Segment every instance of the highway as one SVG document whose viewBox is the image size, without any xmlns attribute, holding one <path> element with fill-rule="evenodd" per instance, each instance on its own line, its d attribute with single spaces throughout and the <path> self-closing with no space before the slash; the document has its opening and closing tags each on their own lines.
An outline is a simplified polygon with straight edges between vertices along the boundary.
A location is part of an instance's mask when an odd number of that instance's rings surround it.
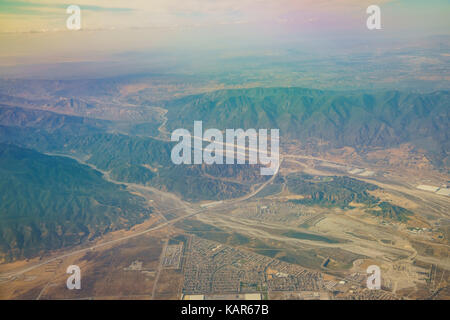
<svg viewBox="0 0 450 320">
<path fill-rule="evenodd" d="M 0 278 L 8 278 L 8 280 L 12 280 L 16 277 L 52 262 L 85 252 L 86 252 L 120 242 L 126 240 L 138 237 L 145 234 L 155 231 L 177 222 L 191 217 L 211 209 L 211 207 L 206 206 L 188 214 L 168 221 L 163 222 L 158 225 L 142 231 L 116 239 L 104 242 L 85 248 L 80 249 L 64 254 L 52 258 L 17 271 L 0 274 Z M 249 199 L 255 195 L 274 180 L 279 170 L 282 160 L 280 159 L 276 172 L 270 179 L 265 182 L 258 188 L 252 192 L 240 198 L 232 199 L 219 202 L 213 207 L 216 209 L 223 206 L 224 208 L 229 207 L 230 203 L 235 203 Z M 159 211 L 160 214 L 168 213 L 182 209 L 187 209 L 186 206 L 173 208 L 163 211 Z"/>
</svg>

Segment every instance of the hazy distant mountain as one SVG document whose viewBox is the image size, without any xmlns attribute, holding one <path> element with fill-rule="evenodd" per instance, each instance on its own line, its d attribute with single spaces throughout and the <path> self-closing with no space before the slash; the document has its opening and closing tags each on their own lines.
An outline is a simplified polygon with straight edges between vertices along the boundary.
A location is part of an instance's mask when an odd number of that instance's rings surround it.
<svg viewBox="0 0 450 320">
<path fill-rule="evenodd" d="M 22 108 L 0 105 L 0 125 L 25 128 L 26 127 L 44 130 L 50 133 L 61 130 L 67 133 L 82 134 L 98 132 L 106 130 L 110 122 L 103 120 L 92 119 L 75 116 L 60 114 L 48 111 Z"/>
</svg>

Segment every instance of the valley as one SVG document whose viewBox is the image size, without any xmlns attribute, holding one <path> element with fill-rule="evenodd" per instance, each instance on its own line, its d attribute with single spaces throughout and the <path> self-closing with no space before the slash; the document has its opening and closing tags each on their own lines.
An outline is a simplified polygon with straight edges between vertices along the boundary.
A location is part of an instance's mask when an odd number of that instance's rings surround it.
<svg viewBox="0 0 450 320">
<path fill-rule="evenodd" d="M 204 92 L 206 86 L 166 95 L 149 101 L 141 97 L 152 84 L 148 79 L 109 79 L 90 82 L 28 82 L 24 84 L 40 97 L 32 97 L 3 83 L 0 88 L 9 88 L 0 108 L 0 150 L 3 201 L 0 218 L 2 230 L 2 253 L 6 258 L 0 266 L 0 299 L 204 299 L 246 294 L 263 299 L 450 299 L 449 218 L 450 199 L 448 195 L 448 91 L 425 94 L 398 92 L 336 92 L 297 88 L 251 88 Z M 229 128 L 280 128 L 280 162 L 274 176 L 260 176 L 260 165 L 174 165 L 169 157 L 173 144 L 167 136 L 175 128 L 188 126 L 202 118 L 206 127 Z M 79 265 L 82 271 L 82 290 L 68 291 L 65 285 L 67 265 Z M 366 288 L 368 265 L 378 265 L 382 273 L 382 288 L 377 292 Z M 32 229 L 15 229 L 20 214 L 26 215 Z M 437 186 L 441 193 L 417 186 Z M 84 103 L 70 100 L 76 92 Z M 46 218 L 55 225 L 41 226 Z M 421 136 L 413 138 L 413 131 L 420 131 Z M 89 88 L 94 82 L 97 89 L 91 92 Z M 87 199 L 85 205 L 77 198 Z"/>
<path fill-rule="evenodd" d="M 1 265 L 3 284 L 24 282 L 23 288 L 31 288 L 43 282 L 30 280 L 31 275 L 44 274 L 40 270 L 59 261 L 59 279 L 49 280 L 51 285 L 45 287 L 46 294 L 40 294 L 39 299 L 67 297 L 85 299 L 105 298 L 140 299 L 152 298 L 152 294 L 143 294 L 133 287 L 129 294 L 124 294 L 123 282 L 110 278 L 108 283 L 98 283 L 98 289 L 87 288 L 83 296 L 67 296 L 62 287 L 65 278 L 63 265 L 85 261 L 87 274 L 95 265 L 95 273 L 102 278 L 102 266 L 96 266 L 98 259 L 91 256 L 90 252 L 107 252 L 126 245 L 134 247 L 136 242 L 153 243 L 158 239 L 162 243 L 167 239 L 176 239 L 182 235 L 188 239 L 196 238 L 201 239 L 272 259 L 315 270 L 332 280 L 320 282 L 320 292 L 326 292 L 330 283 L 342 281 L 352 274 L 359 274 L 360 281 L 352 281 L 350 287 L 340 289 L 338 295 L 327 293 L 328 298 L 344 298 L 356 283 L 363 288 L 364 266 L 367 262 L 379 264 L 383 271 L 384 290 L 400 298 L 405 291 L 408 298 L 425 298 L 435 290 L 444 295 L 447 284 L 450 262 L 448 255 L 448 243 L 425 232 L 413 233 L 402 221 L 381 219 L 367 213 L 356 205 L 353 209 L 331 208 L 298 203 L 295 196 L 290 194 L 285 184 L 280 187 L 279 192 L 260 198 L 258 194 L 271 187 L 284 172 L 309 172 L 315 170 L 315 174 L 327 177 L 328 173 L 303 165 L 293 168 L 291 163 L 288 170 L 281 166 L 279 176 L 275 176 L 260 189 L 240 199 L 230 200 L 210 206 L 202 206 L 190 204 L 169 193 L 157 189 L 136 184 L 126 184 L 129 191 L 150 200 L 157 216 L 125 232 L 115 232 L 105 235 L 94 245 L 54 257 L 17 273 L 8 274 L 8 265 Z M 184 289 L 182 274 L 188 272 L 182 268 L 178 271 L 161 269 L 158 283 L 165 283 L 162 279 L 172 273 L 170 282 L 174 285 L 162 290 L 161 296 L 155 293 L 154 297 L 178 299 L 184 294 L 194 294 L 199 292 Z M 389 194 L 391 190 L 397 190 L 399 198 L 406 199 L 413 196 L 417 207 L 429 208 L 428 201 L 419 201 L 429 196 L 425 191 L 420 192 L 412 188 L 400 187 L 383 182 L 383 191 Z M 151 286 L 151 279 L 156 279 L 157 268 L 148 266 L 140 271 L 145 277 L 149 289 L 141 292 L 158 292 L 157 286 Z M 142 261 L 142 252 L 129 253 L 122 257 L 115 251 L 114 258 L 126 261 Z M 418 255 L 417 246 L 431 246 L 443 254 L 440 258 L 434 257 L 423 251 Z M 259 290 L 253 291 L 248 287 L 237 290 L 241 292 L 258 292 L 262 295 L 275 295 L 278 290 L 272 291 L 267 284 Z M 433 229 L 439 230 L 443 221 L 436 215 L 437 219 Z M 441 278 L 434 279 L 429 275 L 435 267 Z M 220 287 L 213 294 L 232 292 Z M 441 196 L 440 201 L 448 206 L 448 198 Z M 158 261 L 161 251 L 156 251 L 152 256 Z M 182 257 L 182 265 L 186 262 L 188 251 Z M 323 268 L 323 261 L 327 259 L 331 261 Z M 110 261 L 103 268 L 111 268 Z M 378 184 L 375 178 L 369 183 Z M 298 289 L 281 289 L 293 292 Z M 268 274 L 261 281 L 267 281 Z M 290 156 L 283 154 L 284 160 Z M 103 287 L 108 288 L 108 295 Z M 178 279 L 174 283 L 173 276 Z"/>
</svg>

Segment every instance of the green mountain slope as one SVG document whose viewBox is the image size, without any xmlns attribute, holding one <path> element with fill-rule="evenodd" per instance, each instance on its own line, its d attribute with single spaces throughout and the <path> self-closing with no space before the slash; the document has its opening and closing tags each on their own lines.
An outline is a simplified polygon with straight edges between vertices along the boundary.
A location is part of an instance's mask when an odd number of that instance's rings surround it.
<svg viewBox="0 0 450 320">
<path fill-rule="evenodd" d="M 191 129 L 195 120 L 202 120 L 204 129 L 211 128 L 268 128 L 279 128 L 282 136 L 306 141 L 319 140 L 330 142 L 334 147 L 349 146 L 358 148 L 371 147 L 390 147 L 400 143 L 409 142 L 428 151 L 441 166 L 444 162 L 449 165 L 448 152 L 449 148 L 450 92 L 442 91 L 426 94 L 410 93 L 394 91 L 374 92 L 341 92 L 314 90 L 299 88 L 256 88 L 252 89 L 223 90 L 191 96 L 167 102 L 169 120 L 167 126 L 169 131 L 179 128 Z"/>
<path fill-rule="evenodd" d="M 112 230 L 129 227 L 149 217 L 150 211 L 144 204 L 144 200 L 127 192 L 124 187 L 105 181 L 100 173 L 71 159 L 44 155 L 35 151 L 10 145 L 0 144 L 0 249 L 2 261 L 22 257 L 30 257 L 37 254 L 42 250 L 49 250 L 77 244 L 86 239 L 91 238 Z"/>
<path fill-rule="evenodd" d="M 249 192 L 252 184 L 264 182 L 269 177 L 260 175 L 259 166 L 241 165 L 205 165 L 201 166 L 187 165 L 174 165 L 171 160 L 170 155 L 173 143 L 158 140 L 146 137 L 129 136 L 120 134 L 100 133 L 87 134 L 79 136 L 74 135 L 64 130 L 60 130 L 50 133 L 44 130 L 26 127 L 18 127 L 0 126 L 0 143 L 11 143 L 43 152 L 54 152 L 74 155 L 81 158 L 87 158 L 87 162 L 108 173 L 112 179 L 123 182 L 130 182 L 153 186 L 163 190 L 173 192 L 186 200 L 196 201 L 205 200 L 220 200 L 232 197 L 242 196 Z"/>
</svg>

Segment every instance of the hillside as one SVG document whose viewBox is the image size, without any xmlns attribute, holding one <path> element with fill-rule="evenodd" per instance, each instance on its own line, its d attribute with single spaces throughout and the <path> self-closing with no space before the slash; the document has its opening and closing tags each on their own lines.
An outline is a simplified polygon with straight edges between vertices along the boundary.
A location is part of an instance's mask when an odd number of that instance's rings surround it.
<svg viewBox="0 0 450 320">
<path fill-rule="evenodd" d="M 112 230 L 127 228 L 148 218 L 151 212 L 144 204 L 143 199 L 128 193 L 124 187 L 105 181 L 98 172 L 69 158 L 49 156 L 31 150 L 0 143 L 0 261 L 33 256 L 40 252 L 78 244 L 83 240 L 90 239 Z"/>
<path fill-rule="evenodd" d="M 145 137 L 134 137 L 118 134 L 95 134 L 78 138 L 70 138 L 60 150 L 67 153 L 73 152 L 78 155 L 89 157 L 87 161 L 102 170 L 110 172 L 111 177 L 120 181 L 137 183 L 154 186 L 161 189 L 175 193 L 184 199 L 192 201 L 209 200 L 219 200 L 242 196 L 250 191 L 250 186 L 254 183 L 262 183 L 268 178 L 259 174 L 259 167 L 247 165 L 204 165 L 200 166 L 190 165 L 174 165 L 171 160 L 170 155 L 172 143 Z"/>
<path fill-rule="evenodd" d="M 345 209 L 352 208 L 354 204 L 363 204 L 368 213 L 385 218 L 404 222 L 408 220 L 408 216 L 412 215 L 412 212 L 404 208 L 382 201 L 369 193 L 380 188 L 375 185 L 345 176 L 329 176 L 325 177 L 319 176 L 313 176 L 306 174 L 292 174 L 287 176 L 287 186 L 290 192 L 303 196 L 303 199 L 291 200 L 292 202 L 310 205 L 316 205 L 328 207 L 339 207 Z"/>
<path fill-rule="evenodd" d="M 105 131 L 111 123 L 109 121 L 85 118 L 76 116 L 55 113 L 53 112 L 41 110 L 6 106 L 0 104 L 0 125 L 12 127 L 33 128 L 44 130 L 49 133 L 59 132 L 63 132 L 66 134 L 84 134 Z"/>
<path fill-rule="evenodd" d="M 448 154 L 449 146 L 449 132 L 450 92 L 442 91 L 426 94 L 411 93 L 395 91 L 371 92 L 349 92 L 326 91 L 297 88 L 256 88 L 252 89 L 222 90 L 204 94 L 190 96 L 167 102 L 169 120 L 167 126 L 169 131 L 178 128 L 192 128 L 194 120 L 202 120 L 204 129 L 211 128 L 279 128 L 281 136 L 306 141 L 324 141 L 335 147 L 350 146 L 359 149 L 367 147 L 388 147 L 407 142 L 426 150 L 437 166 L 450 166 L 450 160 Z"/>
</svg>

